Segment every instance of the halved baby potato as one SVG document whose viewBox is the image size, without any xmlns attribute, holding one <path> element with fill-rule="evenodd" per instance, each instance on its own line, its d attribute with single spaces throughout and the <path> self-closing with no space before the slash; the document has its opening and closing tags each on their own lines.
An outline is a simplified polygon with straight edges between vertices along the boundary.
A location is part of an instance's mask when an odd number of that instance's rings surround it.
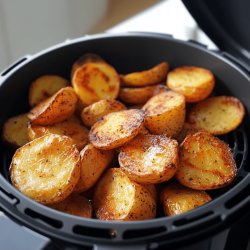
<svg viewBox="0 0 250 250">
<path fill-rule="evenodd" d="M 98 219 L 103 220 L 121 220 L 125 221 L 140 220 L 151 219 L 155 217 L 156 213 L 156 203 L 153 197 L 147 188 L 129 179 L 127 175 L 125 175 L 121 169 L 117 168 L 113 168 L 107 170 L 106 174 L 101 178 L 96 187 L 94 195 L 93 204 L 96 215 Z"/>
<path fill-rule="evenodd" d="M 113 100 L 101 100 L 94 103 L 84 108 L 81 113 L 81 118 L 83 122 L 86 126 L 90 126 L 90 127 L 101 118 L 106 115 L 110 113 L 119 111 L 124 110 L 127 108 L 121 102 L 111 99 Z"/>
<path fill-rule="evenodd" d="M 164 182 L 172 178 L 175 174 L 177 170 L 178 166 L 178 142 L 163 135 L 139 135 L 119 149 L 119 153 L 118 157 L 120 168 L 127 174 L 129 178 L 139 183 L 146 184 L 155 184 Z"/>
<path fill-rule="evenodd" d="M 191 66 L 184 66 L 176 68 L 168 73 L 167 80 L 167 86 L 172 90 L 180 93 L 185 96 L 186 102 L 197 102 L 202 100 L 208 97 L 211 93 L 214 87 L 215 83 L 215 79 L 213 73 L 209 70 L 204 68 Z"/>
<path fill-rule="evenodd" d="M 141 108 L 145 111 L 145 126 L 151 133 L 156 134 L 164 134 L 170 137 L 172 137 L 179 133 L 183 126 L 185 119 L 185 112 L 186 114 L 185 105 L 185 100 L 184 96 L 178 93 L 171 91 L 167 91 L 154 96 Z"/>
<path fill-rule="evenodd" d="M 66 87 L 69 85 L 69 81 L 66 79 L 57 75 L 43 75 L 35 80 L 31 85 L 29 91 L 29 103 L 32 108 L 49 97 L 53 95 L 61 89 Z"/>
<path fill-rule="evenodd" d="M 78 99 L 72 87 L 61 88 L 56 94 L 42 102 L 33 108 L 28 115 L 29 119 L 31 120 L 31 124 L 36 125 L 52 125 L 63 121 L 70 117 L 75 111 L 76 109 Z"/>
<path fill-rule="evenodd" d="M 178 171 L 177 169 L 176 177 L 179 182 L 185 186 L 198 190 L 204 190 L 215 189 L 223 187 L 229 185 L 234 179 L 237 173 L 237 168 L 231 151 L 227 144 L 222 141 L 211 134 L 206 132 L 199 132 L 192 135 L 187 136 L 180 148 L 180 165 Z"/>
<path fill-rule="evenodd" d="M 80 159 L 79 152 L 73 142 L 69 137 L 50 134 L 34 140 L 26 144 L 15 152 L 10 167 L 10 175 L 12 184 L 20 191 L 27 196 L 41 203 L 47 204 L 51 204 L 59 202 L 63 200 L 71 194 L 75 187 L 79 179 L 80 171 Z"/>
<path fill-rule="evenodd" d="M 241 123 L 243 119 L 245 114 L 245 110 L 243 105 L 240 100 L 234 97 L 230 96 L 215 96 L 217 97 L 212 97 L 205 100 L 197 104 L 191 110 L 187 118 L 189 122 L 198 128 L 209 132 L 215 135 L 219 135 L 223 134 L 228 133 L 237 128 Z"/>
<path fill-rule="evenodd" d="M 166 80 L 168 69 L 169 71 L 169 64 L 166 62 L 162 62 L 151 68 L 143 71 L 130 73 L 125 75 L 121 75 L 121 80 L 124 85 L 127 86 L 135 87 L 144 86 L 157 84 L 161 82 Z"/>
<path fill-rule="evenodd" d="M 183 186 L 177 183 L 170 183 L 165 187 L 163 188 L 160 195 L 160 199 L 163 206 L 164 212 L 166 216 L 172 216 L 181 214 L 196 208 L 203 205 L 212 200 L 211 198 L 205 191 L 195 190 Z"/>
<path fill-rule="evenodd" d="M 92 127 L 90 131 L 89 137 L 90 141 L 94 146 L 94 147 L 106 150 L 116 148 L 121 146 L 127 142 L 132 139 L 138 134 L 142 127 L 144 122 L 144 113 L 142 110 L 134 109 L 129 110 L 125 110 L 111 113 L 106 115 L 100 120 L 95 123 Z"/>
</svg>

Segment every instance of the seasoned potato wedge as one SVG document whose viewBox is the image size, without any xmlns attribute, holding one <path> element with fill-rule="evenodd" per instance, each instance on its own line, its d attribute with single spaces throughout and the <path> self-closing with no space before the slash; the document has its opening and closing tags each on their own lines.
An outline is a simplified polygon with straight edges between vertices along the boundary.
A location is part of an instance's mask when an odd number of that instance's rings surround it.
<svg viewBox="0 0 250 250">
<path fill-rule="evenodd" d="M 50 205 L 51 208 L 70 214 L 82 217 L 91 218 L 93 209 L 92 210 L 92 205 L 88 199 L 83 196 L 82 195 L 73 193 L 74 194 L 72 194 L 64 200 L 58 203 Z"/>
<path fill-rule="evenodd" d="M 126 103 L 131 104 L 143 104 L 147 102 L 151 97 L 162 92 L 167 91 L 167 90 L 166 86 L 158 84 L 159 85 L 148 86 L 144 87 L 130 88 L 125 87 L 120 89 L 119 95 L 118 98 Z"/>
<path fill-rule="evenodd" d="M 157 65 L 150 69 L 138 72 L 130 73 L 125 75 L 121 75 L 121 80 L 124 85 L 127 86 L 137 87 L 142 86 L 152 85 L 165 81 L 169 67 L 168 63 L 164 62 L 161 62 L 161 63 Z"/>
<path fill-rule="evenodd" d="M 156 203 L 149 190 L 142 185 L 132 181 L 118 168 L 113 168 L 108 170 L 104 176 L 100 180 L 97 185 L 94 195 L 93 204 L 96 215 L 98 219 L 105 220 L 121 220 L 125 221 L 138 220 L 150 219 L 155 217 L 156 213 Z"/>
<path fill-rule="evenodd" d="M 230 132 L 239 126 L 242 121 L 244 117 L 245 112 L 243 104 L 237 98 L 229 96 L 215 96 L 217 97 L 212 97 L 205 100 L 197 104 L 193 108 L 190 112 L 187 118 L 189 122 L 198 128 L 202 129 L 211 133 L 215 135 L 219 135 L 224 134 Z"/>
<path fill-rule="evenodd" d="M 29 91 L 29 103 L 32 108 L 49 97 L 53 95 L 61 89 L 67 87 L 69 84 L 68 80 L 59 76 L 55 75 L 43 75 L 35 80 L 31 85 Z"/>
<path fill-rule="evenodd" d="M 10 175 L 12 183 L 17 189 L 27 196 L 39 202 L 46 204 L 51 204 L 59 202 L 63 200 L 70 195 L 74 189 L 79 179 L 80 171 L 80 161 L 79 152 L 73 142 L 69 137 L 50 134 L 34 140 L 26 144 L 17 150 L 13 156 L 10 168 Z"/>
<path fill-rule="evenodd" d="M 147 188 L 153 198 L 157 203 L 158 199 L 158 196 L 156 186 L 153 184 L 147 184 L 149 185 L 144 185 L 145 188 Z"/>
<path fill-rule="evenodd" d="M 78 118 L 74 116 L 62 122 L 53 125 L 47 126 L 34 125 L 30 124 L 28 128 L 28 131 L 29 139 L 32 140 L 50 133 L 53 134 L 64 135 L 70 137 L 76 145 L 79 151 L 80 150 L 88 143 L 88 137 L 89 131 L 87 128 L 83 126 L 82 122 Z"/>
<path fill-rule="evenodd" d="M 105 115 L 110 113 L 119 111 L 124 110 L 127 108 L 121 102 L 111 99 L 113 100 L 101 100 L 90 105 L 84 108 L 81 113 L 81 117 L 83 122 L 86 126 L 91 126 L 97 121 Z"/>
<path fill-rule="evenodd" d="M 89 134 L 90 142 L 97 148 L 104 149 L 106 150 L 116 148 L 121 146 L 136 136 L 142 128 L 144 120 L 144 113 L 142 110 L 133 109 L 129 110 L 125 110 L 112 113 L 108 114 L 94 124 L 91 129 Z"/>
<path fill-rule="evenodd" d="M 187 136 L 180 148 L 180 165 L 178 170 L 176 174 L 176 177 L 181 184 L 188 187 L 199 190 L 204 190 L 215 189 L 226 186 L 232 182 L 236 176 L 237 170 L 236 164 L 234 160 L 231 152 L 229 147 L 222 141 L 209 133 L 205 132 L 199 132 L 192 135 Z"/>
<path fill-rule="evenodd" d="M 80 99 L 84 105 L 89 105 L 93 103 L 102 99 L 114 99 L 118 96 L 120 85 L 120 79 L 118 74 L 114 68 L 110 65 L 106 63 L 102 62 L 89 62 L 76 69 L 73 75 L 72 80 L 72 84 L 75 91 Z"/>
<path fill-rule="evenodd" d="M 161 202 L 163 206 L 165 215 L 168 216 L 172 216 L 184 213 L 191 210 L 203 205 L 208 202 L 211 201 L 211 198 L 205 191 L 195 190 L 183 186 L 177 183 L 170 183 L 161 191 L 160 198 Z"/>
<path fill-rule="evenodd" d="M 168 180 L 173 177 L 177 170 L 178 164 L 178 142 L 163 135 L 139 135 L 124 146 L 120 150 L 118 158 L 121 169 L 127 174 L 129 178 L 139 183 L 146 184 L 155 184 L 164 182 Z"/>
<path fill-rule="evenodd" d="M 63 88 L 51 97 L 42 102 L 33 108 L 30 112 L 28 116 L 31 121 L 31 124 L 36 125 L 52 125 L 56 123 L 61 122 L 65 120 L 71 116 L 75 111 L 76 110 L 77 102 L 78 101 L 77 96 L 74 91 L 72 87 L 65 87 L 67 88 Z"/>
<path fill-rule="evenodd" d="M 20 147 L 29 142 L 28 131 L 28 127 L 29 119 L 27 113 L 13 117 L 9 118 L 4 124 L 3 129 L 3 137 L 4 141 L 15 148 Z"/>
<path fill-rule="evenodd" d="M 80 153 L 80 161 L 81 165 L 80 178 L 75 188 L 76 193 L 77 192 L 82 192 L 87 190 L 93 186 L 97 181 L 105 169 L 108 167 L 112 160 L 114 156 L 114 152 L 112 150 L 108 150 L 104 151 L 96 148 L 91 144 L 87 144 Z"/>
<path fill-rule="evenodd" d="M 204 68 L 189 66 L 185 66 L 176 68 L 172 71 L 168 73 L 167 80 L 167 86 L 171 89 L 185 96 L 186 102 L 197 102 L 202 100 L 208 97 L 211 93 L 213 89 L 215 84 L 215 80 L 214 76 L 212 72 Z"/>
<path fill-rule="evenodd" d="M 145 126 L 151 133 L 156 134 L 165 134 L 168 136 L 172 137 L 179 133 L 184 124 L 185 118 L 185 100 L 184 96 L 175 92 L 171 91 L 167 91 L 154 96 L 142 107 L 145 112 Z"/>
</svg>

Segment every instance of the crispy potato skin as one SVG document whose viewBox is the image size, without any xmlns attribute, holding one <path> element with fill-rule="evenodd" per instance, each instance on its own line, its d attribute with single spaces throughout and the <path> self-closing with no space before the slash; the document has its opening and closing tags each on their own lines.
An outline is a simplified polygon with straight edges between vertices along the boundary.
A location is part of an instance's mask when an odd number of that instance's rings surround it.
<svg viewBox="0 0 250 250">
<path fill-rule="evenodd" d="M 127 174 L 129 178 L 139 183 L 146 184 L 155 184 L 164 182 L 168 180 L 173 177 L 177 170 L 178 166 L 178 142 L 163 135 L 139 135 L 124 146 L 120 150 L 118 157 L 120 168 Z"/>
<path fill-rule="evenodd" d="M 237 98 L 230 96 L 215 96 L 217 97 L 212 97 L 205 100 L 197 104 L 192 109 L 189 114 L 187 118 L 189 122 L 198 128 L 209 132 L 215 135 L 219 135 L 223 134 L 228 133 L 237 128 L 241 123 L 243 119 L 245 114 L 245 110 L 243 104 Z"/>
<path fill-rule="evenodd" d="M 108 114 L 98 121 L 93 125 L 90 131 L 89 137 L 90 141 L 94 146 L 94 147 L 106 150 L 113 149 L 121 146 L 136 136 L 142 128 L 144 120 L 144 113 L 142 110 L 133 109 L 129 110 L 125 110 Z"/>
<path fill-rule="evenodd" d="M 180 93 L 185 96 L 186 102 L 197 102 L 202 100 L 208 97 L 211 93 L 213 89 L 215 84 L 215 80 L 214 76 L 212 72 L 204 68 L 189 66 L 182 66 L 184 67 L 179 67 L 168 73 L 167 80 L 167 86 L 172 90 Z"/>
<path fill-rule="evenodd" d="M 10 167 L 10 175 L 12 184 L 20 191 L 27 196 L 41 203 L 47 204 L 51 204 L 59 202 L 63 200 L 71 194 L 75 187 L 79 179 L 80 171 L 80 161 L 79 152 L 73 142 L 69 137 L 50 134 L 34 140 L 26 144 L 15 152 Z"/>
<path fill-rule="evenodd" d="M 185 100 L 184 96 L 178 93 L 171 91 L 167 91 L 154 96 L 141 108 L 145 111 L 145 127 L 153 134 L 164 134 L 170 137 L 173 137 L 180 132 L 183 126 L 185 119 L 186 110 L 185 109 Z"/>
<path fill-rule="evenodd" d="M 120 102 L 116 100 L 101 100 L 99 101 L 94 103 L 84 108 L 81 113 L 81 118 L 82 120 L 85 125 L 90 127 L 101 118 L 105 115 L 106 115 L 110 113 L 119 111 L 124 110 L 126 109 L 125 105 Z"/>
<path fill-rule="evenodd" d="M 137 183 L 132 181 L 118 168 L 112 168 L 107 171 L 105 175 L 101 178 L 96 187 L 94 195 L 93 204 L 96 215 L 98 219 L 103 220 L 121 220 L 126 221 L 151 219 L 155 217 L 156 213 L 156 203 L 153 197 L 147 188 Z"/>
<path fill-rule="evenodd" d="M 183 186 L 177 183 L 171 183 L 162 189 L 160 196 L 160 199 L 163 206 L 165 215 L 168 216 L 172 216 L 181 214 L 196 208 L 203 205 L 208 202 L 212 200 L 211 198 L 205 191 L 195 190 Z"/>
<path fill-rule="evenodd" d="M 68 118 L 75 112 L 77 104 L 78 99 L 72 87 L 65 87 L 67 88 L 63 88 L 51 97 L 42 102 L 33 108 L 30 112 L 28 116 L 31 121 L 31 124 L 36 125 L 52 125 L 56 123 L 61 122 L 67 119 Z"/>
<path fill-rule="evenodd" d="M 237 173 L 237 168 L 231 152 L 229 147 L 222 141 L 209 133 L 205 132 L 199 132 L 192 135 L 187 136 L 181 146 L 180 151 L 180 166 L 176 173 L 176 177 L 181 184 L 188 187 L 198 190 L 204 190 L 215 189 L 223 187 L 230 184 L 234 179 Z"/>
</svg>

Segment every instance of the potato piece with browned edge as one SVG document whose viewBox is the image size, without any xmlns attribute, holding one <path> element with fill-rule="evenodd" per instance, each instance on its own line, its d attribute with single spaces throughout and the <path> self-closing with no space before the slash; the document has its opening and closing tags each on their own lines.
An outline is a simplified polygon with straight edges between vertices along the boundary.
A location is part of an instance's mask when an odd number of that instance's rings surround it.
<svg viewBox="0 0 250 250">
<path fill-rule="evenodd" d="M 28 131 L 28 124 L 30 120 L 29 119 L 27 113 L 13 117 L 9 118 L 4 124 L 3 128 L 3 132 L 2 137 L 3 135 L 3 140 L 13 147 L 16 148 L 20 147 L 29 142 Z"/>
<path fill-rule="evenodd" d="M 217 97 L 212 97 L 205 100 L 197 104 L 192 109 L 189 114 L 187 118 L 189 122 L 198 128 L 209 132 L 215 135 L 219 135 L 228 133 L 237 128 L 241 123 L 243 119 L 245 114 L 245 110 L 243 105 L 240 100 L 234 97 L 230 96 L 215 96 Z"/>
<path fill-rule="evenodd" d="M 121 80 L 124 85 L 127 86 L 135 87 L 144 86 L 157 84 L 161 82 L 166 80 L 168 69 L 169 71 L 169 64 L 166 62 L 162 62 L 151 68 L 143 71 L 130 73 L 125 75 L 121 75 Z"/>
<path fill-rule="evenodd" d="M 75 111 L 76 109 L 78 99 L 72 87 L 65 87 L 67 88 L 63 88 L 51 97 L 42 102 L 33 108 L 30 112 L 28 116 L 31 121 L 31 124 L 36 125 L 52 125 L 63 121 L 70 117 Z"/>
<path fill-rule="evenodd" d="M 174 137 L 175 135 L 179 133 L 183 126 L 185 119 L 186 110 L 185 109 L 185 100 L 184 96 L 178 93 L 171 91 L 167 91 L 154 96 L 141 108 L 145 111 L 145 126 L 151 133 L 156 134 L 164 134 L 170 137 Z"/>
<path fill-rule="evenodd" d="M 129 179 L 127 175 L 125 175 L 121 169 L 117 168 L 113 168 L 107 170 L 106 174 L 101 178 L 96 187 L 94 195 L 93 204 L 96 215 L 98 219 L 103 220 L 120 220 L 127 221 L 140 220 L 151 219 L 156 216 L 156 203 L 154 199 L 148 189 L 141 185 Z"/>
<path fill-rule="evenodd" d="M 164 135 L 139 135 L 136 137 L 121 148 L 118 157 L 120 168 L 127 174 L 129 178 L 139 183 L 146 184 L 155 184 L 164 182 L 172 178 L 175 174 L 177 170 L 178 166 L 178 145 L 177 141 L 169 138 Z"/>
<path fill-rule="evenodd" d="M 64 200 L 58 203 L 57 203 L 50 205 L 50 207 L 59 211 L 63 212 L 77 216 L 89 218 L 93 217 L 92 216 L 92 211 L 93 213 L 92 205 L 88 199 L 83 196 L 82 195 L 73 193 L 74 194 L 72 194 Z"/>
<path fill-rule="evenodd" d="M 180 165 L 178 171 L 177 169 L 176 177 L 181 184 L 188 187 L 199 190 L 204 190 L 215 189 L 223 187 L 229 185 L 234 179 L 237 173 L 237 167 L 232 154 L 228 145 L 219 139 L 215 137 L 209 133 L 205 132 L 199 132 L 192 135 L 187 136 L 180 148 Z"/>
<path fill-rule="evenodd" d="M 136 109 L 132 109 L 130 110 L 125 110 L 112 113 L 106 115 L 100 120 L 95 123 L 92 127 L 90 131 L 89 138 L 91 143 L 97 148 L 104 149 L 104 150 L 113 149 L 121 146 L 127 142 L 135 137 L 143 127 L 144 119 L 144 111 Z"/>
<path fill-rule="evenodd" d="M 31 85 L 29 91 L 29 103 L 32 108 L 49 97 L 53 95 L 61 89 L 66 87 L 69 85 L 69 81 L 66 79 L 57 75 L 43 75 L 35 80 Z"/>
<path fill-rule="evenodd" d="M 26 144 L 15 152 L 10 167 L 10 175 L 12 184 L 20 191 L 27 196 L 41 203 L 47 204 L 51 204 L 59 202 L 63 200 L 71 194 L 75 187 L 79 179 L 80 171 L 80 159 L 79 152 L 73 142 L 69 137 L 50 134 L 36 139 Z"/>
<path fill-rule="evenodd" d="M 72 116 L 72 117 L 62 122 L 54 124 L 55 125 L 46 126 L 34 125 L 30 124 L 28 127 L 28 133 L 30 140 L 33 140 L 39 137 L 46 135 L 50 133 L 53 134 L 64 135 L 70 137 L 76 145 L 78 149 L 79 150 L 80 150 L 88 143 L 89 139 L 88 140 L 89 130 L 85 127 L 84 127 L 80 119 L 74 116 Z"/>
<path fill-rule="evenodd" d="M 76 186 L 74 191 L 77 192 L 83 192 L 87 190 L 93 186 L 96 183 L 103 172 L 109 165 L 111 162 L 114 156 L 114 154 L 113 150 L 106 150 L 104 151 L 96 148 L 91 144 L 87 144 L 80 153 L 80 161 L 81 165 L 80 178 Z"/>
<path fill-rule="evenodd" d="M 72 80 L 72 84 L 75 91 L 80 99 L 84 105 L 89 105 L 102 99 L 114 99 L 118 96 L 120 85 L 120 79 L 118 74 L 114 68 L 110 65 L 106 63 L 102 62 L 89 62 L 76 69 L 73 75 Z"/>
<path fill-rule="evenodd" d="M 215 79 L 213 73 L 209 70 L 204 68 L 191 66 L 184 66 L 176 68 L 168 73 L 167 80 L 167 85 L 170 89 L 180 93 L 185 96 L 186 102 L 197 102 L 202 100 L 206 98 L 210 95 L 213 90 L 215 83 Z"/>
<path fill-rule="evenodd" d="M 146 188 L 147 188 L 150 193 L 155 201 L 157 202 L 158 198 L 157 190 L 155 185 L 153 184 L 148 184 L 143 186 Z"/>
<path fill-rule="evenodd" d="M 101 100 L 90 105 L 84 108 L 81 113 L 81 118 L 83 122 L 86 126 L 91 126 L 101 118 L 105 115 L 109 114 L 110 113 L 124 110 L 127 108 L 121 102 L 111 99 L 113 100 Z"/>
<path fill-rule="evenodd" d="M 203 205 L 212 200 L 211 198 L 205 191 L 195 190 L 183 186 L 177 183 L 169 183 L 171 184 L 167 184 L 167 186 L 163 188 L 160 195 L 160 199 L 163 206 L 164 212 L 166 216 L 172 216 L 181 214 L 189 211 Z"/>
</svg>

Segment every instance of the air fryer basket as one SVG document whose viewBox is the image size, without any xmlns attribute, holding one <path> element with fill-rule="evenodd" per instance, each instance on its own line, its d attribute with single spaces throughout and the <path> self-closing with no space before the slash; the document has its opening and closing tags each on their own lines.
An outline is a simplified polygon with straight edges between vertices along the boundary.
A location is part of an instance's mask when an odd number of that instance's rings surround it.
<svg viewBox="0 0 250 250">
<path fill-rule="evenodd" d="M 248 156 L 248 140 L 250 133 L 249 122 L 250 100 L 249 96 L 250 90 L 250 79 L 245 71 L 227 59 L 228 55 L 223 53 L 210 51 L 200 44 L 176 40 L 169 36 L 151 33 L 127 33 L 129 34 L 112 35 L 108 34 L 89 36 L 80 39 L 70 40 L 41 52 L 33 56 L 26 56 L 2 73 L 0 77 L 0 128 L 8 117 L 28 111 L 28 87 L 33 80 L 43 74 L 56 74 L 69 78 L 71 66 L 78 57 L 87 52 L 97 53 L 104 58 L 121 73 L 125 73 L 150 67 L 162 61 L 168 61 L 172 68 L 181 65 L 195 65 L 211 69 L 216 78 L 216 93 L 233 95 L 237 97 L 244 103 L 246 110 L 246 116 L 242 125 L 235 131 L 222 138 L 229 144 L 233 151 L 238 166 L 238 176 L 231 186 L 211 193 L 214 198 L 212 202 L 187 213 L 173 217 L 163 217 L 145 221 L 133 222 L 123 222 L 101 221 L 94 219 L 86 219 L 59 212 L 37 203 L 17 191 L 10 183 L 8 170 L 13 151 L 6 147 L 2 141 L 0 145 L 0 207 L 15 221 L 53 239 L 78 246 L 90 248 L 94 246 L 123 247 L 139 247 L 154 249 L 161 246 L 182 244 L 201 239 L 224 229 L 229 226 L 249 210 L 250 206 L 250 168 Z"/>
</svg>

